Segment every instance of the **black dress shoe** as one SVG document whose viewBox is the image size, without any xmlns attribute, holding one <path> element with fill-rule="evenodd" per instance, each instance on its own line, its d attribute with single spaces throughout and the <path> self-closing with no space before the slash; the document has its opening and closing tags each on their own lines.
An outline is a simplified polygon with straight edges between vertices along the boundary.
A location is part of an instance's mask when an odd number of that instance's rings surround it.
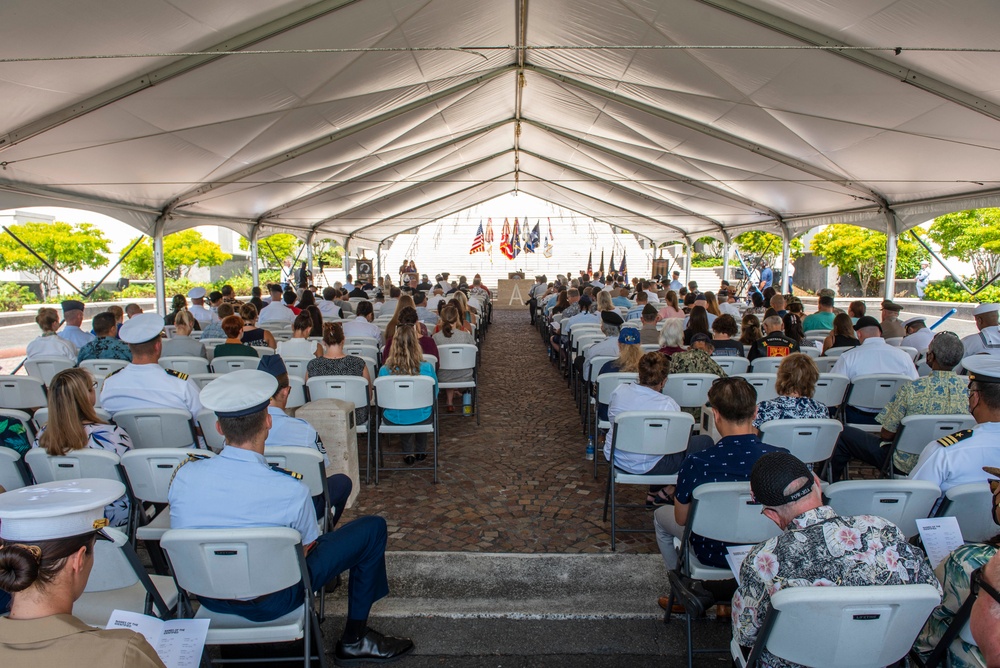
<svg viewBox="0 0 1000 668">
<path fill-rule="evenodd" d="M 419 461 L 423 461 L 426 459 L 427 455 L 424 453 L 420 453 L 415 455 L 416 460 Z"/>
<path fill-rule="evenodd" d="M 414 646 L 410 639 L 385 636 L 372 629 L 368 629 L 366 633 L 359 641 L 352 643 L 337 642 L 335 647 L 334 662 L 337 666 L 352 666 L 368 662 L 375 663 L 383 663 L 393 661 L 410 652 Z"/>
<path fill-rule="evenodd" d="M 404 463 L 409 466 L 412 466 L 415 462 L 415 457 L 411 455 L 408 455 L 404 457 Z"/>
</svg>

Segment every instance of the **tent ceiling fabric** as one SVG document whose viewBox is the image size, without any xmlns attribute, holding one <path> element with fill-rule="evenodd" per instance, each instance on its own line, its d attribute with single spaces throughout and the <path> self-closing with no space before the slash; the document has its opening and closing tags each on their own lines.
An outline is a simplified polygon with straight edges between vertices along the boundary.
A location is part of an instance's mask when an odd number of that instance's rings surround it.
<svg viewBox="0 0 1000 668">
<path fill-rule="evenodd" d="M 516 189 L 659 241 L 753 229 L 801 231 L 822 223 L 846 222 L 884 229 L 890 219 L 900 232 L 948 210 L 1000 204 L 1000 55 L 988 51 L 1000 18 L 1000 3 L 990 0 L 942 3 L 938 0 L 543 0 L 255 0 L 208 4 L 190 0 L 82 0 L 51 4 L 12 0 L 0 25 L 0 59 L 151 53 L 146 57 L 0 63 L 0 207 L 58 204 L 109 213 L 150 234 L 159 219 L 166 233 L 201 224 L 223 225 L 247 235 L 253 229 L 379 241 Z M 815 44 L 867 47 L 903 46 L 903 50 L 665 49 L 678 46 L 801 47 Z M 233 55 L 239 50 L 369 49 L 365 51 Z M 523 26 L 528 47 L 559 47 L 513 51 Z"/>
</svg>

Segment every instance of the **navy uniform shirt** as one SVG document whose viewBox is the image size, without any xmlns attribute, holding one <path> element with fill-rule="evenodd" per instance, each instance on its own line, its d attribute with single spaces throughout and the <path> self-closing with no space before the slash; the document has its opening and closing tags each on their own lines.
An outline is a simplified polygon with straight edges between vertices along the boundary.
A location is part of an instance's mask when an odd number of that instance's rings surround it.
<svg viewBox="0 0 1000 668">
<path fill-rule="evenodd" d="M 769 452 L 788 452 L 784 449 L 765 444 L 754 435 L 724 436 L 714 447 L 686 456 L 678 473 L 678 481 L 674 495 L 675 501 L 684 504 L 691 504 L 694 489 L 703 483 L 749 481 L 752 467 L 759 457 Z M 725 558 L 728 544 L 691 534 L 691 545 L 699 561 L 706 565 L 721 568 L 729 567 Z"/>
</svg>

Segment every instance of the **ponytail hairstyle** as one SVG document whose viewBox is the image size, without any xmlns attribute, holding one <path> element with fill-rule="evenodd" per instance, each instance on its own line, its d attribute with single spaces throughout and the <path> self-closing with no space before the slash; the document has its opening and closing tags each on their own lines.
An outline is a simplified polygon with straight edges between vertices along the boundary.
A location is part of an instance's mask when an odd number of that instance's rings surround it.
<svg viewBox="0 0 1000 668">
<path fill-rule="evenodd" d="M 446 338 L 451 338 L 456 329 L 461 329 L 461 323 L 459 320 L 459 312 L 457 308 L 449 304 L 442 309 L 441 314 L 441 330 Z"/>
<path fill-rule="evenodd" d="M 341 322 L 326 322 L 323 326 L 323 343 L 328 346 L 341 345 L 345 342 L 345 337 Z"/>
</svg>

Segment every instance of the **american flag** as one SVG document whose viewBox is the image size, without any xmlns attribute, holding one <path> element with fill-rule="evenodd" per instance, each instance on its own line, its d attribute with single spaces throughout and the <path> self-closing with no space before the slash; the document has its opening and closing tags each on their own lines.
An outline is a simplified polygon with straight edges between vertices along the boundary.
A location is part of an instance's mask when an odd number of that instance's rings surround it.
<svg viewBox="0 0 1000 668">
<path fill-rule="evenodd" d="M 484 230 L 482 222 L 480 222 L 477 233 L 472 243 L 472 246 L 469 253 L 472 254 L 479 252 L 486 252 Z"/>
</svg>

